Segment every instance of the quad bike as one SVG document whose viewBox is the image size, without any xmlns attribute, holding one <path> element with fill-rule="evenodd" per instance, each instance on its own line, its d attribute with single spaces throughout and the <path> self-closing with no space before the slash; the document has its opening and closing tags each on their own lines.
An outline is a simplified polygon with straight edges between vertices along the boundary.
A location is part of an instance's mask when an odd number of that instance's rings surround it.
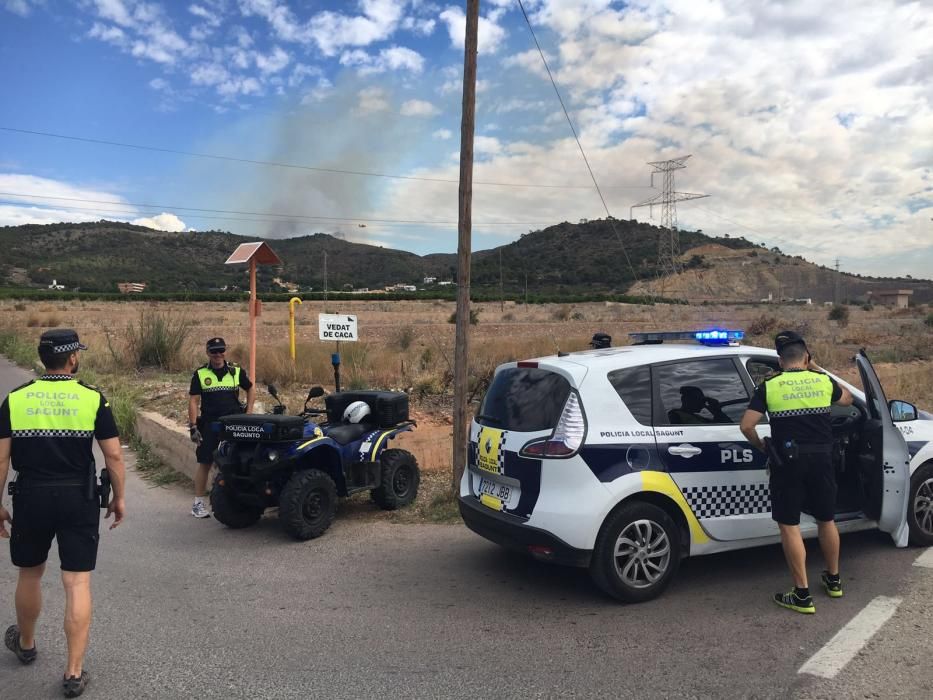
<svg viewBox="0 0 933 700">
<path fill-rule="evenodd" d="M 246 414 L 225 416 L 213 424 L 221 439 L 214 456 L 219 471 L 211 489 L 213 516 L 229 528 L 245 528 L 257 522 L 267 508 L 278 507 L 278 518 L 286 532 L 301 541 L 322 535 L 333 522 L 338 498 L 369 490 L 373 501 L 387 511 L 410 505 L 417 495 L 421 475 L 415 457 L 407 450 L 388 448 L 388 443 L 402 432 L 411 431 L 416 422 L 408 419 L 408 396 L 403 393 L 380 391 L 341 392 L 325 396 L 325 409 L 309 408 L 308 402 L 325 394 L 319 385 L 310 389 L 302 411 L 298 416 L 285 415 L 285 407 L 279 399 L 274 385 L 267 388 L 278 403 L 272 414 Z"/>
</svg>

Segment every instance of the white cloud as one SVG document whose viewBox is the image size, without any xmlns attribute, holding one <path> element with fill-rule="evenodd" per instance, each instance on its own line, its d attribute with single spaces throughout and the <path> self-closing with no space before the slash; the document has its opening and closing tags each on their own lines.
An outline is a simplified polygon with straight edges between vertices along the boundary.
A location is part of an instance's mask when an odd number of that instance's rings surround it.
<svg viewBox="0 0 933 700">
<path fill-rule="evenodd" d="M 423 57 L 413 50 L 406 47 L 393 46 L 382 50 L 376 55 L 372 55 L 361 49 L 357 49 L 346 51 L 339 58 L 341 65 L 355 67 L 360 75 L 378 74 L 388 71 L 406 71 L 414 73 L 422 72 L 425 62 Z"/>
<path fill-rule="evenodd" d="M 96 38 L 106 42 L 121 46 L 125 45 L 126 41 L 126 35 L 119 27 L 113 26 L 108 26 L 95 22 L 87 35 L 92 38 Z"/>
<path fill-rule="evenodd" d="M 448 129 L 443 128 L 437 130 L 432 133 L 433 137 L 440 140 L 449 140 L 453 135 L 452 131 Z"/>
<path fill-rule="evenodd" d="M 188 11 L 192 14 L 204 20 L 207 24 L 209 26 L 213 28 L 219 27 L 222 22 L 222 18 L 217 14 L 208 9 L 196 4 L 193 4 L 188 7 Z"/>
<path fill-rule="evenodd" d="M 415 116 L 424 117 L 437 115 L 440 111 L 436 106 L 429 102 L 421 100 L 413 99 L 404 102 L 401 107 L 400 112 L 403 116 Z"/>
<path fill-rule="evenodd" d="M 290 55 L 280 47 L 275 46 L 271 54 L 265 55 L 257 52 L 255 58 L 257 66 L 262 73 L 267 75 L 279 72 L 285 68 L 290 62 Z"/>
<path fill-rule="evenodd" d="M 3 8 L 12 13 L 23 17 L 27 17 L 32 9 L 26 0 L 4 0 L 2 6 Z"/>
<path fill-rule="evenodd" d="M 418 35 L 425 36 L 429 36 L 433 33 L 436 26 L 436 20 L 432 19 L 420 19 L 413 17 L 407 17 L 401 22 L 401 27 Z"/>
<path fill-rule="evenodd" d="M 489 14 L 485 17 L 479 16 L 477 41 L 479 54 L 495 53 L 500 47 L 507 37 L 508 33 L 502 25 L 496 24 L 499 12 Z M 465 41 L 466 19 L 463 10 L 459 7 L 451 6 L 440 13 L 439 17 L 446 24 L 452 47 L 463 50 Z"/>
<path fill-rule="evenodd" d="M 123 26 L 130 26 L 133 22 L 131 14 L 125 5 L 121 0 L 93 0 L 100 16 L 104 19 L 112 21 Z"/>
<path fill-rule="evenodd" d="M 27 223 L 54 223 L 64 221 L 92 221 L 104 218 L 115 220 L 125 220 L 137 214 L 135 207 L 128 205 L 122 197 L 106 190 L 82 186 L 48 178 L 20 173 L 0 173 L 0 191 L 17 194 L 4 195 L 5 204 L 0 205 L 0 225 L 17 225 Z"/>
<path fill-rule="evenodd" d="M 357 4 L 363 13 L 354 15 L 324 10 L 314 15 L 306 22 L 299 21 L 287 4 L 274 0 L 240 0 L 239 6 L 245 16 L 258 16 L 266 20 L 279 38 L 285 41 L 316 44 L 325 56 L 334 56 L 347 47 L 362 47 L 387 39 L 397 30 L 403 18 L 403 4 L 395 0 L 359 0 Z"/>
<path fill-rule="evenodd" d="M 146 227 L 161 231 L 174 232 L 183 232 L 189 229 L 187 226 L 179 217 L 171 213 L 163 212 L 155 216 L 138 218 L 131 221 L 132 224 Z"/>
<path fill-rule="evenodd" d="M 370 87 L 359 91 L 358 96 L 358 110 L 365 112 L 389 111 L 390 105 L 387 92 L 384 89 L 376 87 Z"/>
<path fill-rule="evenodd" d="M 221 84 L 229 78 L 229 73 L 221 64 L 206 64 L 196 67 L 191 73 L 191 82 L 196 85 L 201 85 L 212 86 Z"/>
</svg>

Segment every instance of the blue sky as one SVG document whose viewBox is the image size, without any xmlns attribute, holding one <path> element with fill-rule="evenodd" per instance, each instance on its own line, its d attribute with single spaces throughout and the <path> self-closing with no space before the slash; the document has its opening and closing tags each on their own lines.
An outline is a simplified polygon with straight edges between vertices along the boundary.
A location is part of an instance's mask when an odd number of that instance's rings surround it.
<svg viewBox="0 0 933 700">
<path fill-rule="evenodd" d="M 119 0 L 0 0 L 0 224 L 107 218 L 139 221 L 170 230 L 221 228 L 245 235 L 285 236 L 323 231 L 421 253 L 455 251 L 464 3 L 423 0 L 198 0 L 194 2 Z M 630 206 L 651 195 L 647 162 L 692 154 L 688 169 L 678 172 L 678 189 L 712 195 L 678 207 L 680 227 L 745 236 L 828 265 L 838 256 L 845 271 L 930 277 L 933 252 L 933 7 L 928 2 L 849 1 L 844 16 L 827 1 L 667 0 L 663 1 L 527 0 L 526 6 L 613 215 L 628 219 Z M 474 248 L 489 248 L 551 223 L 605 215 L 515 0 L 482 0 L 474 207 Z M 404 176 L 372 177 L 206 158 L 28 134 L 8 128 L 288 165 Z"/>
</svg>

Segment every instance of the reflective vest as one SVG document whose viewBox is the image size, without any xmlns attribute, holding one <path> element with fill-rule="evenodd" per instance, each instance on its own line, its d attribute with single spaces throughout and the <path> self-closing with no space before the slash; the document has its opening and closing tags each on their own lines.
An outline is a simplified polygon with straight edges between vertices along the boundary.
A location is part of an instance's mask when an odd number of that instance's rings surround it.
<svg viewBox="0 0 933 700">
<path fill-rule="evenodd" d="M 767 380 L 765 393 L 767 410 L 770 418 L 785 418 L 795 416 L 829 414 L 832 402 L 833 384 L 827 375 L 807 370 L 801 371 L 786 371 Z"/>
<path fill-rule="evenodd" d="M 12 438 L 40 437 L 51 438 L 78 438 L 93 439 L 96 419 L 101 400 L 101 393 L 76 381 L 58 381 L 38 379 L 8 394 Z"/>
<path fill-rule="evenodd" d="M 214 370 L 209 363 L 198 369 L 196 373 L 202 394 L 200 408 L 202 416 L 214 418 L 224 415 L 242 412 L 239 402 L 239 396 L 241 371 L 238 365 L 230 363 L 226 364 L 227 369 L 219 380 Z"/>
</svg>

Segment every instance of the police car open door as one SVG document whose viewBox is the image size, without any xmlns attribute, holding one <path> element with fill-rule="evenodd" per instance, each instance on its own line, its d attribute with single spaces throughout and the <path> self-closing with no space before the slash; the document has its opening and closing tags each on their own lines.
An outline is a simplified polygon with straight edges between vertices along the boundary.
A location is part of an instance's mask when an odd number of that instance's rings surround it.
<svg viewBox="0 0 933 700">
<path fill-rule="evenodd" d="M 909 483 L 909 451 L 903 436 L 894 425 L 882 386 L 864 350 L 855 357 L 865 394 L 867 416 L 861 434 L 861 443 L 859 447 L 859 465 L 860 477 L 865 487 L 866 501 L 862 508 L 867 516 L 877 520 L 880 530 L 890 533 L 897 547 L 906 547 L 908 543 L 908 527 L 907 518 Z"/>
</svg>

